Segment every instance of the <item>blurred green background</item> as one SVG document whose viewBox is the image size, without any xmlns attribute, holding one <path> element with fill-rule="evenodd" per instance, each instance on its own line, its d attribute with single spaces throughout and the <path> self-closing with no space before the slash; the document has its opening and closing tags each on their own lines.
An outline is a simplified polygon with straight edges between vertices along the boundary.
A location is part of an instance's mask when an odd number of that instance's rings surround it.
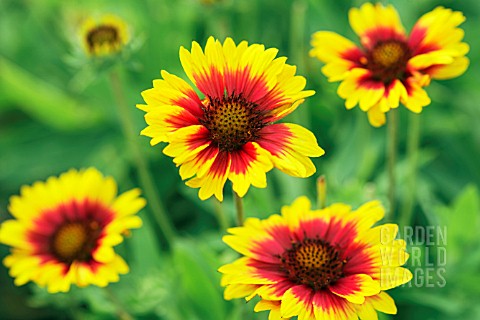
<svg viewBox="0 0 480 320">
<path fill-rule="evenodd" d="M 386 127 L 376 129 L 369 126 L 366 115 L 359 110 L 346 111 L 336 92 L 337 84 L 330 84 L 320 72 L 321 63 L 308 57 L 310 35 L 317 30 L 331 30 L 356 40 L 347 20 L 348 9 L 364 1 L 286 0 L 165 1 L 161 0 L 123 1 L 0 0 L 0 221 L 10 218 L 6 208 L 11 195 L 18 194 L 20 187 L 73 168 L 96 167 L 105 174 L 114 176 L 123 192 L 140 184 L 121 130 L 108 75 L 115 61 L 92 62 L 81 55 L 77 30 L 79 20 L 92 15 L 113 13 L 125 19 L 132 29 L 133 47 L 117 64 L 137 131 L 144 128 L 143 112 L 134 107 L 143 102 L 140 93 L 149 87 L 162 68 L 186 79 L 177 54 L 180 46 L 190 47 L 192 39 L 204 46 L 209 35 L 222 39 L 229 35 L 237 42 L 244 40 L 279 49 L 279 56 L 286 56 L 307 79 L 307 88 L 317 91 L 287 121 L 298 122 L 312 130 L 327 154 L 315 161 L 317 173 L 309 179 L 292 178 L 275 169 L 268 174 L 269 188 L 263 189 L 251 188 L 245 199 L 246 216 L 267 217 L 302 194 L 315 200 L 315 179 L 323 173 L 328 181 L 328 203 L 339 201 L 356 206 L 375 197 L 387 204 L 387 184 L 385 153 Z M 421 15 L 440 5 L 464 12 L 468 20 L 462 25 L 470 51 L 471 66 L 463 76 L 452 80 L 432 83 L 427 89 L 433 103 L 421 113 L 421 137 L 414 197 L 414 225 L 448 226 L 446 286 L 430 286 L 414 281 L 426 277 L 420 274 L 409 284 L 391 291 L 399 310 L 395 319 L 480 319 L 480 242 L 478 237 L 480 205 L 478 187 L 480 183 L 480 68 L 480 6 L 477 0 L 451 1 L 387 1 L 395 4 L 408 31 Z M 192 320 L 267 319 L 267 312 L 253 314 L 253 302 L 224 301 L 217 268 L 238 256 L 219 240 L 224 232 L 216 221 L 213 199 L 203 202 L 181 180 L 171 159 L 161 153 L 162 146 L 150 147 L 148 138 L 139 136 L 140 145 L 147 158 L 161 198 L 179 234 L 175 245 L 168 249 L 147 208 L 141 214 L 145 224 L 117 249 L 130 265 L 131 272 L 110 287 L 126 310 L 137 319 Z M 50 295 L 33 284 L 15 288 L 3 264 L 0 268 L 0 319 L 112 319 L 116 317 L 116 307 L 101 288 L 74 289 L 67 294 Z M 408 112 L 402 107 L 400 111 L 398 158 L 396 169 L 399 208 L 404 207 L 409 192 L 406 142 L 410 133 Z M 408 245 L 421 251 L 423 261 L 437 261 L 436 250 L 421 245 L 423 239 L 416 238 Z M 234 205 L 227 185 L 223 207 L 230 226 L 234 223 Z M 8 247 L 0 246 L 0 258 L 7 256 Z"/>
</svg>

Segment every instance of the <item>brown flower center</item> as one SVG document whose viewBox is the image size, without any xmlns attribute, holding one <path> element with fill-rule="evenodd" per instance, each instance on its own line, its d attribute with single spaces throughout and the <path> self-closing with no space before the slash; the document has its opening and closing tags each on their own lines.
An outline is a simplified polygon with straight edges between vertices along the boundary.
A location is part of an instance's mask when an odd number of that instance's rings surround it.
<svg viewBox="0 0 480 320">
<path fill-rule="evenodd" d="M 248 142 L 255 141 L 258 137 L 257 132 L 266 125 L 263 114 L 258 111 L 258 106 L 238 96 L 234 96 L 222 100 L 216 99 L 210 99 L 204 109 L 204 118 L 201 122 L 210 132 L 210 138 L 217 146 L 220 150 L 230 152 L 241 149 L 242 146 Z"/>
<path fill-rule="evenodd" d="M 106 44 L 112 46 L 117 46 L 119 43 L 119 34 L 117 28 L 107 25 L 101 25 L 89 31 L 87 35 L 87 41 L 90 51 L 94 51 L 94 47 L 102 46 Z"/>
<path fill-rule="evenodd" d="M 93 221 L 89 223 L 83 222 L 68 222 L 60 226 L 53 236 L 51 242 L 51 250 L 58 260 L 69 264 L 75 261 L 89 261 L 91 258 L 91 254 L 97 243 L 98 237 L 101 231 L 98 223 Z"/>
<path fill-rule="evenodd" d="M 394 40 L 390 40 L 377 43 L 370 52 L 367 53 L 367 61 L 368 59 L 367 67 L 373 74 L 375 78 L 387 84 L 396 79 L 402 79 L 406 71 L 407 63 L 411 56 L 410 50 L 405 42 Z"/>
<path fill-rule="evenodd" d="M 339 250 L 323 240 L 319 239 L 311 239 L 307 238 L 300 242 L 294 243 L 290 249 L 284 252 L 281 258 L 282 264 L 282 268 L 290 280 L 298 284 L 304 284 L 309 286 L 315 290 L 320 290 L 325 288 L 336 281 L 343 276 L 343 267 L 347 261 L 341 259 Z"/>
</svg>

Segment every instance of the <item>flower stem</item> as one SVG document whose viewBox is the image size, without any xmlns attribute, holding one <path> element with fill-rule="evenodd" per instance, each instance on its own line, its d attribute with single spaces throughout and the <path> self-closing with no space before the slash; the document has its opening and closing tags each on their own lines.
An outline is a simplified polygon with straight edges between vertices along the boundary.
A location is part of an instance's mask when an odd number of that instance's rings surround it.
<svg viewBox="0 0 480 320">
<path fill-rule="evenodd" d="M 303 71 L 305 68 L 305 43 L 304 39 L 306 32 L 305 33 L 306 25 L 306 20 L 307 6 L 303 0 L 294 0 L 292 4 L 291 11 L 291 19 L 289 39 L 289 58 L 295 61 L 295 65 L 297 66 L 298 70 Z"/>
<path fill-rule="evenodd" d="M 326 180 L 324 174 L 317 179 L 317 209 L 324 209 L 326 206 L 326 193 L 327 189 Z"/>
<path fill-rule="evenodd" d="M 308 7 L 304 0 L 294 0 L 291 5 L 291 9 L 289 35 L 289 44 L 288 51 L 289 61 L 293 61 L 297 68 L 298 72 L 302 73 L 306 71 L 307 64 L 305 52 L 309 51 L 305 46 L 306 41 L 305 36 L 306 32 L 306 16 Z M 291 119 L 296 123 L 301 123 L 307 127 L 311 127 L 311 117 L 309 113 L 309 108 L 303 107 L 298 109 L 290 115 Z M 300 179 L 300 182 L 306 186 L 306 179 Z"/>
<path fill-rule="evenodd" d="M 221 202 L 215 198 L 211 200 L 214 202 L 214 209 L 217 220 L 219 225 L 220 231 L 222 233 L 224 233 L 229 226 L 229 224 L 225 215 Z"/>
<path fill-rule="evenodd" d="M 132 320 L 134 319 L 125 309 L 123 305 L 118 299 L 108 285 L 107 287 L 103 288 L 107 295 L 110 300 L 114 305 L 115 306 L 118 319 L 123 320 Z"/>
<path fill-rule="evenodd" d="M 415 203 L 416 185 L 417 165 L 419 152 L 420 130 L 420 115 L 413 113 L 409 113 L 409 131 L 407 143 L 408 166 L 407 187 L 406 199 L 403 206 L 400 219 L 400 226 L 408 226 L 412 221 L 413 210 Z"/>
<path fill-rule="evenodd" d="M 396 190 L 395 186 L 396 184 L 395 169 L 397 152 L 398 126 L 398 109 L 392 109 L 389 113 L 389 117 L 387 126 L 388 139 L 387 154 L 388 162 L 388 172 L 389 186 L 388 195 L 390 208 L 389 213 L 390 218 L 394 217 L 395 211 L 395 206 Z"/>
<path fill-rule="evenodd" d="M 243 202 L 243 198 L 239 197 L 237 193 L 234 190 L 233 192 L 234 196 L 234 200 L 236 209 L 237 217 L 237 224 L 238 226 L 242 226 L 244 221 L 244 213 Z"/>
<path fill-rule="evenodd" d="M 109 78 L 111 87 L 115 97 L 123 132 L 125 136 L 129 150 L 134 159 L 139 178 L 154 219 L 160 228 L 169 246 L 172 246 L 175 235 L 175 230 L 167 215 L 163 204 L 160 199 L 159 194 L 150 174 L 148 166 L 141 149 L 137 143 L 138 134 L 135 128 L 126 100 L 119 75 L 114 69 L 110 74 Z"/>
</svg>

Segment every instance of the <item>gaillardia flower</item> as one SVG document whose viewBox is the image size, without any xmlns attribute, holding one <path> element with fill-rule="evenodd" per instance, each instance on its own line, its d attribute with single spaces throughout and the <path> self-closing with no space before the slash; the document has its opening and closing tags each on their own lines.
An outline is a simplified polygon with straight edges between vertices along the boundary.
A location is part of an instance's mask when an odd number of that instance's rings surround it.
<svg viewBox="0 0 480 320">
<path fill-rule="evenodd" d="M 105 56 L 119 52 L 128 43 L 129 39 L 128 29 L 126 23 L 115 15 L 106 15 L 97 20 L 90 18 L 86 19 L 82 25 L 80 31 L 83 47 L 88 56 Z"/>
<path fill-rule="evenodd" d="M 146 112 L 145 118 L 148 125 L 141 133 L 151 138 L 151 146 L 165 141 L 169 144 L 162 152 L 172 157 L 179 168 L 182 180 L 192 178 L 185 183 L 190 187 L 199 188 L 199 196 L 203 201 L 213 195 L 221 201 L 223 197 L 223 187 L 228 178 L 233 184 L 233 190 L 242 198 L 251 185 L 261 188 L 266 187 L 266 173 L 275 166 L 285 173 L 299 177 L 308 177 L 316 171 L 310 157 L 320 157 L 324 152 L 318 145 L 315 137 L 310 131 L 296 124 L 274 123 L 294 111 L 314 91 L 303 91 L 306 84 L 305 77 L 295 76 L 296 68 L 287 64 L 284 57 L 276 58 L 277 49 L 265 49 L 263 45 L 255 44 L 249 45 L 244 40 L 237 46 L 230 37 L 222 44 L 210 36 L 204 53 L 198 43 L 193 41 L 191 51 L 180 48 L 180 59 L 186 74 L 204 96 L 200 98 L 192 87 L 182 79 L 165 71 L 161 72 L 163 79 L 153 81 L 154 88 L 141 92 L 146 104 L 136 106 Z"/>
<path fill-rule="evenodd" d="M 139 197 L 140 189 L 130 190 L 117 197 L 117 185 L 111 177 L 104 178 L 94 167 L 81 171 L 71 170 L 57 177 L 51 177 L 45 182 L 37 182 L 30 186 L 22 186 L 19 196 L 11 196 L 9 210 L 15 219 L 4 221 L 0 227 L 0 242 L 12 247 L 10 255 L 5 258 L 3 262 L 10 270 L 10 275 L 15 278 L 15 284 L 20 286 L 31 280 L 51 292 L 68 292 L 72 283 L 82 287 L 92 284 L 102 287 L 119 280 L 119 274 L 128 273 L 128 265 L 112 248 L 123 241 L 123 234 L 132 228 L 139 228 L 143 221 L 135 214 L 145 206 L 145 200 Z"/>
<path fill-rule="evenodd" d="M 377 310 L 389 314 L 396 314 L 396 307 L 393 300 L 385 291 L 410 281 L 412 277 L 411 272 L 401 267 L 408 258 L 405 240 L 395 240 L 398 229 L 398 225 L 390 224 L 371 227 L 384 216 L 384 211 L 378 201 L 368 202 L 353 212 L 349 206 L 342 204 L 336 204 L 321 210 L 311 210 L 309 200 L 305 197 L 300 197 L 290 206 L 282 207 L 282 215 L 273 215 L 264 220 L 252 218 L 247 219 L 243 227 L 236 227 L 228 230 L 231 235 L 224 236 L 223 241 L 244 256 L 235 261 L 220 268 L 222 274 L 222 285 L 226 287 L 224 294 L 225 299 L 244 298 L 248 301 L 257 295 L 261 298 L 255 307 L 255 311 L 270 310 L 269 320 L 288 319 L 297 315 L 299 320 L 342 320 L 363 319 L 370 320 L 377 319 Z"/>
<path fill-rule="evenodd" d="M 316 32 L 312 38 L 312 49 L 310 54 L 326 64 L 321 70 L 331 82 L 342 81 L 338 89 L 339 96 L 343 98 L 347 109 L 351 109 L 357 105 L 368 114 L 369 123 L 374 126 L 382 126 L 386 121 L 385 113 L 393 108 L 397 108 L 400 102 L 412 112 L 418 113 L 431 102 L 423 87 L 427 86 L 432 79 L 446 79 L 459 76 L 468 68 L 469 60 L 464 56 L 469 50 L 469 46 L 462 42 L 464 31 L 457 27 L 466 20 L 462 13 L 439 7 L 421 17 L 414 26 L 409 36 L 406 34 L 396 10 L 390 5 L 386 7 L 380 4 L 365 3 L 358 9 L 353 7 L 348 14 L 351 27 L 360 38 L 361 46 L 359 47 L 349 40 L 335 33 L 327 31 Z"/>
</svg>

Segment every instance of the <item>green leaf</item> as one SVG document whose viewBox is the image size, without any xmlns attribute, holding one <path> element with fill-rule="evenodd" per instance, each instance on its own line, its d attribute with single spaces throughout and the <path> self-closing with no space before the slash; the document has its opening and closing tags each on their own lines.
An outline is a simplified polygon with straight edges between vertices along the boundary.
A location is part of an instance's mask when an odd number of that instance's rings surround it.
<svg viewBox="0 0 480 320">
<path fill-rule="evenodd" d="M 413 289 L 408 292 L 404 291 L 399 297 L 400 297 L 402 301 L 409 301 L 418 305 L 430 307 L 440 311 L 451 316 L 460 314 L 459 313 L 463 310 L 465 306 L 464 302 L 459 299 L 456 299 L 447 295 L 441 295 L 437 293 L 432 292 L 432 290 L 424 289 Z"/>
<path fill-rule="evenodd" d="M 449 229 L 454 232 L 454 235 L 462 239 L 467 243 L 471 242 L 475 239 L 477 239 L 478 221 L 480 210 L 480 204 L 479 193 L 477 187 L 473 185 L 468 185 L 454 201 L 453 214 L 454 219 L 450 220 Z"/>
<path fill-rule="evenodd" d="M 89 286 L 85 288 L 81 288 L 81 294 L 85 301 L 93 312 L 95 314 L 116 314 L 116 308 L 114 304 L 108 296 L 105 290 L 112 290 L 108 288 L 108 289 L 101 288 L 94 286 Z"/>
<path fill-rule="evenodd" d="M 137 274 L 147 273 L 157 268 L 161 261 L 162 261 L 161 252 L 158 242 L 151 223 L 152 219 L 145 216 L 146 213 L 144 209 L 140 215 L 144 224 L 140 229 L 132 231 L 132 237 L 127 239 L 128 243 L 126 243 L 130 246 L 129 254 L 131 255 L 130 264 L 131 270 Z"/>
<path fill-rule="evenodd" d="M 221 290 L 219 285 L 220 281 L 220 276 L 216 270 L 219 266 L 214 253 L 206 247 L 192 241 L 184 241 L 176 244 L 173 251 L 174 263 L 180 277 L 181 285 L 189 301 L 197 313 L 200 319 L 218 320 L 222 320 L 226 319 L 226 312 L 225 308 L 226 304 L 223 299 Z"/>
<path fill-rule="evenodd" d="M 474 185 L 467 185 L 455 199 L 451 208 L 447 209 L 439 210 L 439 213 L 446 222 L 448 229 L 448 238 L 449 242 L 454 242 L 456 245 L 463 246 L 471 244 L 478 239 L 478 234 L 477 232 L 479 225 L 480 202 L 478 188 Z"/>
</svg>

